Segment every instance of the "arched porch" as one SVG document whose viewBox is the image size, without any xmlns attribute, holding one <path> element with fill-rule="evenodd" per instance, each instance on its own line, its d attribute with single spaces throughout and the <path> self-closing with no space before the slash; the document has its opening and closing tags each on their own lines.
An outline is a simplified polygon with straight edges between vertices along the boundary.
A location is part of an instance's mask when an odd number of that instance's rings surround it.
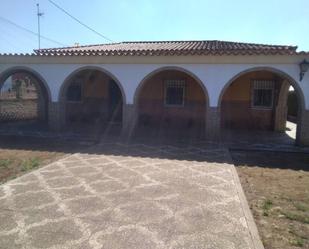
<svg viewBox="0 0 309 249">
<path fill-rule="evenodd" d="M 282 72 L 273 69 L 265 68 L 256 68 L 242 72 L 229 81 L 225 86 L 221 94 L 219 102 L 221 135 L 225 140 L 247 140 L 247 142 L 265 143 L 284 144 L 300 144 L 301 133 L 300 132 L 302 126 L 304 106 L 304 98 L 301 89 L 293 79 Z M 299 106 L 295 123 L 287 123 L 287 118 L 288 108 L 287 104 L 290 87 L 294 88 Z"/>
<path fill-rule="evenodd" d="M 120 135 L 122 126 L 123 104 L 125 100 L 123 91 L 117 79 L 107 72 L 98 68 L 87 67 L 77 70 L 70 75 L 64 82 L 60 92 L 60 101 L 63 111 L 61 115 L 63 130 L 70 132 L 79 133 L 87 135 L 102 136 L 100 135 L 109 134 Z"/>
<path fill-rule="evenodd" d="M 151 73 L 144 78 L 137 89 L 135 96 L 136 119 L 135 134 L 146 134 L 155 137 L 185 139 L 203 139 L 205 136 L 207 118 L 208 96 L 207 92 L 202 82 L 195 76 L 191 73 L 185 70 L 177 68 L 162 68 Z"/>
<path fill-rule="evenodd" d="M 48 131 L 48 106 L 50 102 L 50 95 L 48 87 L 43 78 L 35 71 L 26 67 L 15 67 L 7 70 L 0 75 L 0 127 L 9 133 L 12 132 L 31 132 L 29 133 L 44 131 Z"/>
</svg>

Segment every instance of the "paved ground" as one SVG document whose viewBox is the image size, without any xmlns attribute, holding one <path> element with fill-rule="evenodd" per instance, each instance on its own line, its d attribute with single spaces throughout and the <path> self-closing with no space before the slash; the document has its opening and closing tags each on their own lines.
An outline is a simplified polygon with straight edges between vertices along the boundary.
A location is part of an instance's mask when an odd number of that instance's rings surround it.
<svg viewBox="0 0 309 249">
<path fill-rule="evenodd" d="M 170 146 L 146 145 L 103 144 L 94 148 L 85 153 L 78 153 L 47 166 L 0 186 L 0 248 L 22 248 L 89 249 L 151 248 L 196 249 L 253 249 L 262 248 L 257 232 L 242 191 L 234 166 L 230 164 L 229 152 L 224 148 L 202 145 L 186 148 Z"/>
<path fill-rule="evenodd" d="M 296 130 L 296 124 L 291 122 L 287 121 L 287 129 L 285 133 L 269 131 L 251 131 L 229 130 L 222 131 L 222 137 L 217 141 L 232 149 L 238 149 L 261 150 L 271 151 L 294 152 L 300 152 L 309 153 L 309 147 L 299 147 L 295 146 Z M 22 122 L 14 125 L 12 123 L 4 124 L 0 124 L 0 136 L 34 137 L 67 141 L 73 141 L 78 143 L 91 144 L 97 143 L 102 139 L 116 141 L 123 141 L 119 136 L 119 124 L 109 125 L 108 130 L 103 133 L 89 127 L 84 127 L 88 132 L 82 132 L 66 131 L 57 133 L 48 131 L 48 127 L 42 123 Z M 149 139 L 158 143 L 169 143 L 171 139 L 177 140 L 177 137 L 171 137 L 161 134 L 153 135 L 151 131 L 145 131 L 139 135 L 139 130 L 135 136 L 134 140 L 143 143 L 149 143 Z M 184 135 L 181 135 L 182 140 L 190 143 L 200 141 L 200 139 L 192 138 L 192 134 L 186 134 L 190 136 L 184 139 Z"/>
</svg>

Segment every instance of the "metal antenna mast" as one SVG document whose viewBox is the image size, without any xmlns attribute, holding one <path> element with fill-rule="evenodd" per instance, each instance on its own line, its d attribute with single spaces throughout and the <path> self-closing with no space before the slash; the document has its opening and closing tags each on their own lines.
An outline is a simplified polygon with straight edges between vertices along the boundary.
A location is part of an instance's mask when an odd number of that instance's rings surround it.
<svg viewBox="0 0 309 249">
<path fill-rule="evenodd" d="M 41 46 L 40 45 L 40 41 L 41 37 L 40 32 L 40 17 L 43 16 L 44 13 L 40 12 L 39 7 L 39 3 L 37 3 L 37 10 L 38 24 L 38 46 L 39 50 Z"/>
</svg>

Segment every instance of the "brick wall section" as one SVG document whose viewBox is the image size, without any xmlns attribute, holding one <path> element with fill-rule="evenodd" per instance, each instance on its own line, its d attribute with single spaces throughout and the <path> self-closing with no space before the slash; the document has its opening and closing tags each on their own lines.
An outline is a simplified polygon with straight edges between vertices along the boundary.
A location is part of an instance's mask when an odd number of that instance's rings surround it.
<svg viewBox="0 0 309 249">
<path fill-rule="evenodd" d="M 65 106 L 66 114 L 66 121 L 67 123 L 74 122 L 83 122 L 86 120 L 93 122 L 94 120 L 99 119 L 104 120 L 108 120 L 109 111 L 108 107 L 109 104 L 107 99 L 99 98 L 84 98 L 82 102 L 71 102 L 67 101 Z"/>
<path fill-rule="evenodd" d="M 302 112 L 301 117 L 298 123 L 298 127 L 296 143 L 299 145 L 304 146 L 309 146 L 309 110 L 306 110 Z"/>
<path fill-rule="evenodd" d="M 64 107 L 63 103 L 59 102 L 50 102 L 48 106 L 48 122 L 50 130 L 55 131 L 59 131 L 63 128 L 64 124 Z"/>
<path fill-rule="evenodd" d="M 38 119 L 38 106 L 37 99 L 22 100 L 18 100 L 14 99 L 12 100 L 0 101 L 0 122 L 14 121 L 29 120 L 34 120 Z"/>
<path fill-rule="evenodd" d="M 219 140 L 220 138 L 220 129 L 221 131 L 220 125 L 221 121 L 219 120 L 221 119 L 220 108 L 218 107 L 209 107 L 207 111 L 206 130 L 206 138 L 209 140 Z"/>
</svg>

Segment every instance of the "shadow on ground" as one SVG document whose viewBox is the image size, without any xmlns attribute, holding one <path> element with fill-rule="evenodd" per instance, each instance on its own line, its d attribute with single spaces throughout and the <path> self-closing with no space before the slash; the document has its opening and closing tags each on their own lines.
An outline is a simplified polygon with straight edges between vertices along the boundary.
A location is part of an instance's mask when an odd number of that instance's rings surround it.
<svg viewBox="0 0 309 249">
<path fill-rule="evenodd" d="M 67 141 L 58 139 L 50 138 L 46 138 L 18 136 L 0 136 L 0 149 L 10 149 L 21 150 L 40 151 L 59 152 L 70 153 L 74 153 L 81 152 L 85 149 L 89 147 L 90 143 L 86 143 L 74 141 Z"/>
<path fill-rule="evenodd" d="M 176 160 L 199 161 L 225 163 L 227 158 L 225 154 L 227 151 L 225 146 L 217 143 L 204 141 L 173 140 L 153 140 L 148 138 L 140 139 L 122 140 L 118 137 L 106 137 L 100 142 L 81 142 L 68 140 L 49 138 L 19 137 L 20 136 L 2 136 L 0 140 L 0 149 L 7 149 L 24 150 L 39 151 L 60 152 L 73 154 L 74 153 L 102 155 L 110 155 L 132 157 L 171 159 Z"/>
<path fill-rule="evenodd" d="M 276 169 L 285 169 L 298 170 L 309 171 L 309 154 L 305 153 L 295 153 L 279 152 L 257 151 L 233 150 L 229 150 L 235 166 L 243 166 L 256 167 Z"/>
<path fill-rule="evenodd" d="M 126 140 L 122 139 L 120 135 L 110 135 L 110 132 L 105 132 L 95 136 L 95 139 L 91 139 L 91 131 L 85 134 L 57 133 L 43 133 L 36 136 L 23 134 L 7 135 L 0 136 L 0 149 L 16 149 L 36 151 L 62 152 L 67 154 L 80 153 L 100 155 L 106 155 L 129 156 L 168 159 L 225 163 L 228 157 L 224 155 L 220 156 L 220 153 L 226 153 L 228 148 L 234 151 L 241 150 L 262 151 L 256 154 L 258 156 L 239 157 L 242 162 L 249 165 L 260 165 L 265 168 L 270 162 L 263 161 L 271 151 L 284 151 L 285 153 L 289 151 L 297 152 L 301 153 L 305 152 L 309 153 L 309 148 L 301 148 L 294 145 L 294 139 L 285 133 L 268 132 L 232 131 L 223 131 L 221 139 L 217 142 L 213 142 L 191 136 L 187 131 L 176 136 L 171 133 L 167 134 L 147 133 L 144 131 L 135 131 L 133 136 Z M 293 158 L 290 162 L 282 159 L 282 152 L 276 157 L 271 164 L 279 168 L 293 168 Z M 307 170 L 308 161 L 305 161 L 303 168 Z M 214 151 L 218 156 L 213 157 Z M 299 156 L 294 157 L 299 159 Z"/>
</svg>

